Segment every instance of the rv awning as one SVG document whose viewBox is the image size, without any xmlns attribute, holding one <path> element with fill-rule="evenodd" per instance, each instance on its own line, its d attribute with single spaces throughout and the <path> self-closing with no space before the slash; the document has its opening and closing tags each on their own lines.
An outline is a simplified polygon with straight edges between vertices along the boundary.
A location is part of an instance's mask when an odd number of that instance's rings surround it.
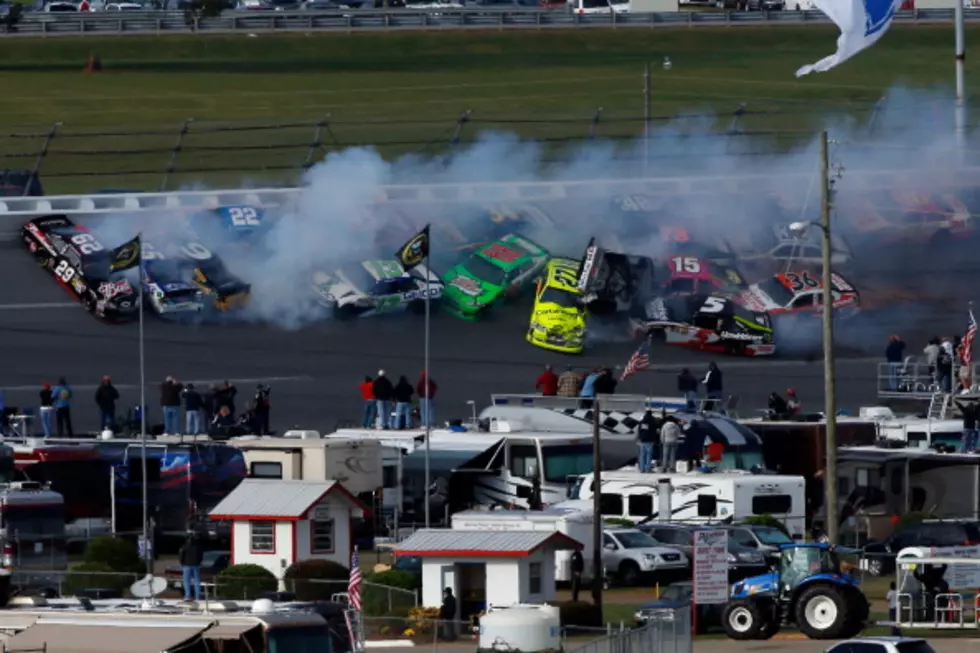
<svg viewBox="0 0 980 653">
<path fill-rule="evenodd" d="M 442 475 L 450 473 L 458 469 L 467 467 L 468 463 L 480 455 L 483 451 L 463 450 L 449 450 L 432 448 L 429 453 L 430 469 L 431 474 L 438 474 Z M 403 460 L 403 471 L 424 471 L 425 461 L 425 451 L 423 447 L 406 456 Z"/>
<path fill-rule="evenodd" d="M 48 653 L 163 653 L 175 649 L 200 636 L 204 628 L 196 627 L 168 627 L 104 626 L 93 620 L 90 625 L 37 623 L 9 639 L 6 645 L 8 651 L 29 650 L 44 651 Z"/>
<path fill-rule="evenodd" d="M 245 634 L 253 630 L 262 628 L 259 623 L 238 623 L 236 624 L 220 624 L 204 632 L 205 639 L 216 640 L 235 640 L 239 639 Z"/>
</svg>

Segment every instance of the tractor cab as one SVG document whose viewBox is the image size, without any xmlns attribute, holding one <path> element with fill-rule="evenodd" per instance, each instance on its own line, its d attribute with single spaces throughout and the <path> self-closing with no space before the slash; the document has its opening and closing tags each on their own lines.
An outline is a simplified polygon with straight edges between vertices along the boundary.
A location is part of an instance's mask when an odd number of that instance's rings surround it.
<svg viewBox="0 0 980 653">
<path fill-rule="evenodd" d="M 803 581 L 811 581 L 820 577 L 829 578 L 842 576 L 840 559 L 833 548 L 825 544 L 805 545 L 795 545 L 785 545 L 780 549 L 779 582 L 779 593 L 784 594 L 791 594 Z"/>
</svg>

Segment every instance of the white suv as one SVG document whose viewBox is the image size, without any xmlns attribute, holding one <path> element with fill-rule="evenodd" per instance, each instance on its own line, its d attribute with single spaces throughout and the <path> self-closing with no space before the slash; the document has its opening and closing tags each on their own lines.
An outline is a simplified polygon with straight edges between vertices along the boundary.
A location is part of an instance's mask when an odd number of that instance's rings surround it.
<svg viewBox="0 0 980 653">
<path fill-rule="evenodd" d="M 826 649 L 825 653 L 935 653 L 934 649 L 930 646 L 926 640 L 918 638 L 896 637 L 866 637 L 852 639 L 840 642 Z"/>
<path fill-rule="evenodd" d="M 620 582 L 627 585 L 634 585 L 644 576 L 665 576 L 670 574 L 677 575 L 688 570 L 689 561 L 686 555 L 680 550 L 664 546 L 649 535 L 637 529 L 622 528 L 603 530 L 603 564 L 606 572 L 617 577 Z"/>
</svg>

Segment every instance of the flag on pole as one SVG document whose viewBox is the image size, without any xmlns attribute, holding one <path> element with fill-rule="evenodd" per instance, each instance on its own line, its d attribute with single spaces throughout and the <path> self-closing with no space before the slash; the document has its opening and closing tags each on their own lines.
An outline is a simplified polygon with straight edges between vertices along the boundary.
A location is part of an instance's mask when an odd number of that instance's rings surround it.
<svg viewBox="0 0 980 653">
<path fill-rule="evenodd" d="M 395 252 L 395 256 L 404 269 L 408 271 L 422 263 L 429 255 L 430 237 L 430 225 L 428 224 Z"/>
<path fill-rule="evenodd" d="M 621 382 L 634 374 L 649 367 L 650 363 L 650 353 L 651 349 L 649 337 L 641 344 L 628 361 L 621 377 Z"/>
<path fill-rule="evenodd" d="M 350 572 L 348 590 L 349 604 L 354 610 L 361 611 L 361 590 L 362 576 L 359 567 L 358 553 L 355 547 L 352 553 L 351 558 Z"/>
<path fill-rule="evenodd" d="M 968 367 L 972 365 L 973 359 L 973 353 L 972 351 L 973 343 L 977 330 L 977 324 L 971 308 L 969 314 L 969 324 L 964 336 L 960 344 L 958 353 L 961 364 Z"/>
<path fill-rule="evenodd" d="M 835 67 L 875 44 L 888 30 L 896 13 L 902 5 L 903 0 L 813 0 L 813 4 L 835 23 L 840 31 L 837 43 L 837 51 L 813 64 L 803 66 L 797 70 L 796 76 L 801 77 L 813 72 L 825 72 Z"/>
<path fill-rule="evenodd" d="M 136 267 L 141 263 L 141 237 L 138 235 L 131 240 L 112 250 L 110 254 L 110 271 L 120 271 Z"/>
</svg>

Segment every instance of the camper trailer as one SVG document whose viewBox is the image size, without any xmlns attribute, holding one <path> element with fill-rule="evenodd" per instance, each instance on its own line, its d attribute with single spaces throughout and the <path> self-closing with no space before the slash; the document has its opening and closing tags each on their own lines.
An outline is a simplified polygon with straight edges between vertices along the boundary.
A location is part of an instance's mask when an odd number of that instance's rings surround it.
<svg viewBox="0 0 980 653">
<path fill-rule="evenodd" d="M 613 472 L 604 472 L 601 476 L 602 489 L 600 503 L 603 517 L 626 519 L 638 523 L 650 521 L 668 522 L 673 521 L 704 525 L 737 522 L 751 516 L 769 515 L 783 522 L 792 538 L 803 538 L 805 531 L 805 482 L 802 476 L 765 475 L 740 472 L 663 474 L 621 470 Z M 593 494 L 593 473 L 582 475 L 572 490 L 569 502 L 561 506 L 573 507 L 591 505 Z"/>
<path fill-rule="evenodd" d="M 940 444 L 955 448 L 961 446 L 963 427 L 963 419 L 951 419 L 949 410 L 944 409 L 931 416 L 924 417 L 896 415 L 889 407 L 861 407 L 860 414 L 864 417 L 873 420 L 876 426 L 878 439 L 898 448 L 906 447 L 924 449 L 928 449 Z"/>
</svg>

